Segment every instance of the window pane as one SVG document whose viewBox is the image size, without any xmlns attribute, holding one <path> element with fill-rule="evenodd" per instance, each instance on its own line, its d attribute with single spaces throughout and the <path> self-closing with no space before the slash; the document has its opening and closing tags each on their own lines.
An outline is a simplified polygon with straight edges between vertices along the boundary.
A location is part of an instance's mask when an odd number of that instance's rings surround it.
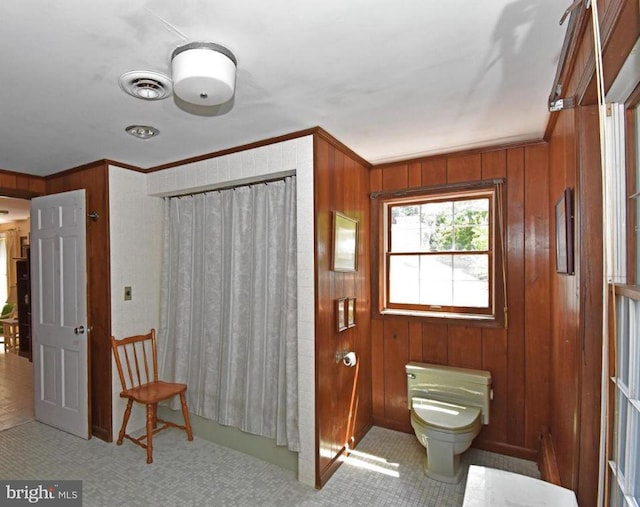
<svg viewBox="0 0 640 507">
<path fill-rule="evenodd" d="M 486 251 L 489 247 L 489 200 L 488 198 L 470 200 L 456 201 L 454 203 L 455 240 L 454 249 L 460 251 Z"/>
<path fill-rule="evenodd" d="M 458 255 L 454 257 L 453 276 L 453 306 L 460 306 L 485 308 L 489 306 L 489 288 L 488 283 L 489 275 L 488 256 L 484 255 Z"/>
<path fill-rule="evenodd" d="M 422 228 L 420 210 L 420 206 L 416 205 L 408 206 L 393 206 L 391 209 L 391 251 L 396 252 L 416 252 L 421 250 L 421 236 Z"/>
<path fill-rule="evenodd" d="M 636 304 L 633 300 L 619 297 L 617 306 L 618 318 L 617 333 L 618 345 L 617 349 L 618 355 L 618 381 L 625 386 L 629 386 L 629 364 L 628 360 L 629 354 L 629 337 L 630 329 L 633 329 L 628 320 L 634 319 L 636 315 Z"/>
<path fill-rule="evenodd" d="M 484 254 L 471 255 L 391 255 L 389 268 L 390 278 L 390 302 L 398 304 L 416 304 L 434 306 L 459 306 L 487 308 L 489 301 L 488 270 L 488 256 Z"/>
<path fill-rule="evenodd" d="M 628 401 L 622 392 L 618 390 L 619 411 L 618 416 L 619 420 L 618 433 L 619 438 L 618 445 L 617 461 L 618 465 L 619 474 L 624 477 L 626 474 L 626 448 L 627 426 Z"/>
<path fill-rule="evenodd" d="M 420 260 L 419 256 L 404 256 L 400 255 L 390 257 L 389 274 L 390 272 L 389 301 L 393 303 L 416 304 L 420 304 L 420 281 L 419 277 L 420 273 Z"/>
<path fill-rule="evenodd" d="M 638 445 L 638 439 L 634 438 L 630 452 L 629 461 L 634 465 L 629 468 L 634 471 L 634 476 L 630 477 L 628 483 L 631 487 L 629 492 L 640 506 L 640 449 Z M 637 435 L 640 430 L 640 413 L 630 404 L 631 409 L 630 420 L 631 421 L 630 430 L 632 431 L 631 435 Z"/>
</svg>

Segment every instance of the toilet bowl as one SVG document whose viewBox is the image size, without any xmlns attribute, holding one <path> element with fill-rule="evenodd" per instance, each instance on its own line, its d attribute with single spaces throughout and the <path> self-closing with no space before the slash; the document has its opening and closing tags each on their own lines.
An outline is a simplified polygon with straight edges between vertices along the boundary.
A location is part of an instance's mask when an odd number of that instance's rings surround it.
<svg viewBox="0 0 640 507">
<path fill-rule="evenodd" d="M 489 404 L 491 393 L 491 376 L 489 372 L 448 367 L 423 363 L 409 363 L 406 367 L 408 390 L 408 402 L 411 413 L 411 423 L 417 438 L 426 450 L 425 474 L 432 479 L 449 483 L 456 483 L 460 481 L 463 470 L 460 466 L 460 457 L 471 445 L 475 437 L 479 434 L 482 424 L 489 424 Z"/>
</svg>

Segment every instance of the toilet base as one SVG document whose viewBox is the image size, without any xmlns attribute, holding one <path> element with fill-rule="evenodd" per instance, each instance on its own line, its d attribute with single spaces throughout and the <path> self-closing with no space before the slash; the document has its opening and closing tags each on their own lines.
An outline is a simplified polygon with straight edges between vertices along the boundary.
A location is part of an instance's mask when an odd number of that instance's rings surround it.
<svg viewBox="0 0 640 507">
<path fill-rule="evenodd" d="M 470 446 L 471 441 L 462 445 L 461 448 L 456 449 L 452 443 L 448 442 L 444 442 L 432 439 L 425 439 L 426 443 L 426 455 L 424 463 L 424 472 L 430 478 L 442 482 L 453 484 L 459 483 L 463 474 L 463 469 L 460 465 L 460 455 Z"/>
<path fill-rule="evenodd" d="M 448 475 L 444 475 L 437 472 L 429 469 L 428 464 L 428 456 L 425 456 L 425 459 L 423 463 L 423 470 L 426 476 L 434 480 L 450 484 L 458 484 L 461 480 L 464 473 L 464 467 L 458 466 L 456 471 L 453 476 Z"/>
</svg>

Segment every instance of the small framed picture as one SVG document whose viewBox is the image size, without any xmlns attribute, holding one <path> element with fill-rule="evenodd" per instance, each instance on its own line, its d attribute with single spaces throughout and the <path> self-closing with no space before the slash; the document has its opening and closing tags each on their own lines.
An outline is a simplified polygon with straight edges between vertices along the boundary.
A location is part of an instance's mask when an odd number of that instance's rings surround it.
<svg viewBox="0 0 640 507">
<path fill-rule="evenodd" d="M 333 241 L 332 270 L 342 272 L 356 272 L 358 267 L 357 265 L 358 243 L 358 220 L 349 217 L 339 212 L 335 211 L 333 214 Z"/>
<path fill-rule="evenodd" d="M 573 194 L 571 188 L 566 188 L 555 206 L 556 257 L 556 269 L 557 273 L 574 275 L 574 227 L 573 204 Z"/>
<path fill-rule="evenodd" d="M 356 326 L 355 319 L 356 298 L 348 298 L 347 303 L 347 327 L 350 328 Z"/>
<path fill-rule="evenodd" d="M 341 298 L 336 300 L 335 306 L 336 318 L 336 326 L 337 332 L 343 331 L 348 328 L 347 324 L 346 305 L 347 298 Z"/>
</svg>

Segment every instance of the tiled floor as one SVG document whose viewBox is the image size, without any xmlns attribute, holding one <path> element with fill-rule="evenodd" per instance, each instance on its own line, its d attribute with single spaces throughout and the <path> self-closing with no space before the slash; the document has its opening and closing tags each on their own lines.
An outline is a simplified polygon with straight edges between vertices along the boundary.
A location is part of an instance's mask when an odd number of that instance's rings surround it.
<svg viewBox="0 0 640 507">
<path fill-rule="evenodd" d="M 33 419 L 33 370 L 32 363 L 12 352 L 4 352 L 4 347 L 0 345 L 0 431 L 23 423 Z"/>
<path fill-rule="evenodd" d="M 129 442 L 119 446 L 96 439 L 84 440 L 34 421 L 0 432 L 0 479 L 35 480 L 82 480 L 84 507 L 125 505 L 129 507 L 162 506 L 279 506 L 332 507 L 339 504 L 360 507 L 389 506 L 412 506 L 453 507 L 462 505 L 466 478 L 458 485 L 443 484 L 426 478 L 421 468 L 424 450 L 413 435 L 373 427 L 324 487 L 319 491 L 298 482 L 292 472 L 197 437 L 187 443 L 184 432 L 172 429 L 159 433 L 154 439 L 154 463 L 147 466 L 143 450 Z M 510 470 L 527 475 L 538 475 L 535 463 L 472 449 L 464 456 L 464 467 L 475 464 Z"/>
<path fill-rule="evenodd" d="M 467 476 L 457 485 L 445 484 L 426 478 L 422 470 L 425 451 L 413 435 L 376 427 L 372 428 L 325 486 L 319 491 L 298 482 L 292 472 L 197 437 L 188 443 L 182 431 L 169 430 L 154 436 L 154 463 L 147 466 L 143 450 L 127 441 L 120 447 L 94 438 L 87 441 L 34 421 L 22 424 L 33 419 L 32 398 L 32 363 L 14 354 L 0 353 L 0 431 L 0 467 L 0 479 L 83 480 L 83 506 L 174 506 L 178 505 L 207 506 L 292 506 L 327 507 L 341 504 L 366 507 L 379 506 L 461 506 Z M 462 457 L 465 471 L 471 463 L 539 477 L 536 463 L 472 449 Z"/>
</svg>

